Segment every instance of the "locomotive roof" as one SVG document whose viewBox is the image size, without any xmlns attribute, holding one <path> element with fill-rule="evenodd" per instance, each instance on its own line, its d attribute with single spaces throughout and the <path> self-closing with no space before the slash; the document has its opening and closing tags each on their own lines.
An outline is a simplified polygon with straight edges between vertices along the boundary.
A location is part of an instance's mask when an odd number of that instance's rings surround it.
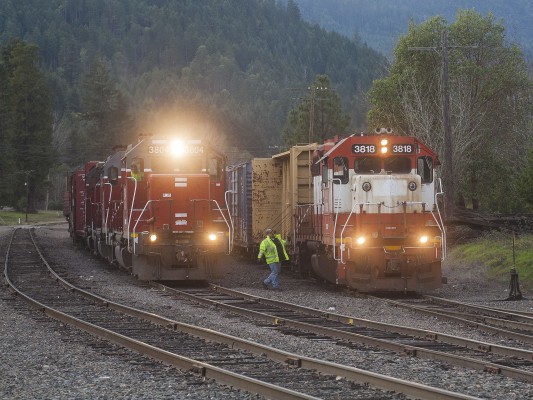
<svg viewBox="0 0 533 400">
<path fill-rule="evenodd" d="M 122 153 L 122 159 L 123 161 L 128 158 L 146 154 L 148 147 L 152 145 L 163 145 L 169 143 L 174 139 L 163 136 L 152 136 L 142 135 L 137 143 L 128 145 L 127 149 Z M 189 139 L 183 139 L 183 143 L 201 146 L 207 150 L 211 153 L 214 153 L 222 157 L 226 158 L 225 154 L 220 151 L 213 146 L 208 143 L 204 143 L 201 139 L 193 139 L 187 138 Z"/>
<path fill-rule="evenodd" d="M 347 140 L 355 135 L 356 134 L 353 134 L 349 136 L 340 140 L 329 150 L 314 164 L 316 164 L 320 162 L 326 158 L 336 149 L 340 146 Z"/>
<path fill-rule="evenodd" d="M 385 136 L 387 135 L 374 134 L 367 135 L 361 134 L 353 134 L 340 140 L 333 145 L 316 163 L 318 163 L 330 156 L 333 152 L 339 148 L 343 143 L 349 139 L 356 137 L 376 137 Z M 388 135 L 390 137 L 402 138 L 406 138 L 415 142 L 425 149 L 424 150 L 431 154 L 435 156 L 436 161 L 436 165 L 440 165 L 437 154 L 417 138 L 413 136 L 406 136 Z"/>
</svg>

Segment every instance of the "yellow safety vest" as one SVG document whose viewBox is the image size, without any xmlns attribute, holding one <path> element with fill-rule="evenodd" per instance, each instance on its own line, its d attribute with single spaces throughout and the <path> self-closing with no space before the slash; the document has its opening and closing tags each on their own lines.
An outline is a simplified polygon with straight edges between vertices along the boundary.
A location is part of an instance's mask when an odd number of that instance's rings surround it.
<svg viewBox="0 0 533 400">
<path fill-rule="evenodd" d="M 280 262 L 276 246 L 274 242 L 268 236 L 260 243 L 260 250 L 258 256 L 259 260 L 264 254 L 266 261 L 266 263 L 269 264 Z M 285 249 L 284 245 L 284 241 L 280 239 L 284 253 L 288 260 L 288 256 Z"/>
<path fill-rule="evenodd" d="M 278 256 L 276 247 L 273 241 L 268 236 L 260 243 L 260 250 L 258 256 L 259 260 L 264 255 L 266 259 L 266 263 L 269 264 L 279 262 L 279 258 Z"/>
</svg>

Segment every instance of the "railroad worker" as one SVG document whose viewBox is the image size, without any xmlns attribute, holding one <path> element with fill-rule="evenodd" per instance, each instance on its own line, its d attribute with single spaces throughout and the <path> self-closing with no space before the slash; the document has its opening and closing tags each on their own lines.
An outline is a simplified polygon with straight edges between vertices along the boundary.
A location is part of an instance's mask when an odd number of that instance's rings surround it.
<svg viewBox="0 0 533 400">
<path fill-rule="evenodd" d="M 264 288 L 268 289 L 271 283 L 273 290 L 280 290 L 279 284 L 278 277 L 281 267 L 280 260 L 278 254 L 278 250 L 275 243 L 272 238 L 274 237 L 273 234 L 272 229 L 268 228 L 265 231 L 265 239 L 261 242 L 260 246 L 260 250 L 258 256 L 258 263 L 260 263 L 264 254 L 266 261 L 271 271 L 270 275 L 262 282 Z M 280 252 L 284 251 L 281 248 Z"/>
</svg>

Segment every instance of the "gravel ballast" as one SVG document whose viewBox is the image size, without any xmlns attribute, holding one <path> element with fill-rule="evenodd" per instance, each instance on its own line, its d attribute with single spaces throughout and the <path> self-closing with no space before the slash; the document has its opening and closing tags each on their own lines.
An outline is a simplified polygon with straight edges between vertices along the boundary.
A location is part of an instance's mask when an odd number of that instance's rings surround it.
<svg viewBox="0 0 533 400">
<path fill-rule="evenodd" d="M 114 398 L 141 399 L 248 399 L 257 397 L 210 382 L 204 382 L 197 377 L 138 356 L 131 361 L 132 353 L 62 325 L 30 309 L 2 286 L 0 310 L 3 316 L 1 324 L 0 359 L 4 372 L 0 378 L 0 398 L 31 399 L 109 399 Z M 46 254 L 56 263 L 68 266 L 69 274 L 84 282 L 101 296 L 161 314 L 180 322 L 201 326 L 248 339 L 287 351 L 339 363 L 346 363 L 358 368 L 430 385 L 486 399 L 533 399 L 532 385 L 496 375 L 454 367 L 440 362 L 417 359 L 361 347 L 354 349 L 283 335 L 276 331 L 259 327 L 242 318 L 188 302 L 169 298 L 142 284 L 132 277 L 72 244 L 65 224 L 36 227 L 36 234 Z M 357 298 L 348 292 L 310 280 L 296 279 L 283 272 L 281 276 L 282 292 L 265 291 L 260 283 L 268 274 L 267 266 L 259 266 L 247 261 L 228 257 L 221 260 L 219 277 L 213 282 L 256 295 L 285 300 L 310 307 L 377 321 L 416 327 L 508 346 L 514 345 L 506 339 L 477 332 L 465 326 L 433 319 L 429 320 L 414 312 L 386 306 L 373 300 Z M 494 307 L 533 310 L 533 300 L 508 302 L 498 301 L 507 297 L 508 283 L 504 276 L 500 282 L 486 280 L 482 270 L 475 271 L 463 268 L 452 260 L 446 260 L 444 270 L 449 282 L 433 294 L 452 299 L 465 300 Z M 12 228 L 2 227 L 0 231 L 0 252 L 3 256 Z M 524 296 L 530 298 L 528 288 L 520 287 Z"/>
</svg>

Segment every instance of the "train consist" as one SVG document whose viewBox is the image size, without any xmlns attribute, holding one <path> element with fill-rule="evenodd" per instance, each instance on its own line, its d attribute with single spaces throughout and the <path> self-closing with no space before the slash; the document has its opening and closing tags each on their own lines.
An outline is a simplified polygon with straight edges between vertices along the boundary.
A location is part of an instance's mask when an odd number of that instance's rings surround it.
<svg viewBox="0 0 533 400">
<path fill-rule="evenodd" d="M 443 191 L 435 169 L 439 164 L 436 153 L 415 137 L 397 136 L 388 129 L 366 134 L 356 134 L 340 139 L 329 140 L 324 143 L 292 147 L 289 151 L 268 158 L 251 160 L 228 168 L 229 209 L 233 227 L 232 240 L 234 249 L 254 256 L 266 226 L 273 228 L 287 240 L 293 267 L 305 275 L 312 275 L 330 282 L 366 292 L 384 291 L 413 292 L 431 291 L 441 286 L 441 262 L 446 254 L 445 229 L 439 205 L 442 201 Z"/>
<path fill-rule="evenodd" d="M 440 209 L 443 193 L 436 169 L 439 163 L 436 153 L 415 137 L 393 135 L 392 130 L 381 130 L 368 134 L 358 134 L 311 144 L 294 146 L 284 153 L 227 167 L 225 155 L 198 141 L 182 142 L 148 136 L 141 137 L 137 144 L 118 149 L 103 162 L 89 162 L 68 177 L 65 210 L 71 236 L 86 243 L 88 247 L 108 260 L 128 269 L 141 280 L 208 280 L 213 272 L 212 268 L 221 253 L 243 253 L 255 258 L 266 228 L 273 228 L 286 240 L 292 268 L 300 273 L 365 292 L 380 291 L 420 292 L 433 290 L 441 286 L 441 262 L 445 256 L 446 236 Z"/>
<path fill-rule="evenodd" d="M 198 140 L 174 141 L 162 137 L 140 136 L 138 144 L 114 148 L 115 152 L 102 162 L 89 162 L 68 176 L 64 213 L 69 223 L 69 231 L 73 239 L 85 242 L 89 248 L 106 259 L 127 269 L 141 280 L 207 280 L 211 276 L 216 258 L 221 254 L 229 252 L 231 232 L 225 200 L 226 188 L 226 157 Z"/>
</svg>

